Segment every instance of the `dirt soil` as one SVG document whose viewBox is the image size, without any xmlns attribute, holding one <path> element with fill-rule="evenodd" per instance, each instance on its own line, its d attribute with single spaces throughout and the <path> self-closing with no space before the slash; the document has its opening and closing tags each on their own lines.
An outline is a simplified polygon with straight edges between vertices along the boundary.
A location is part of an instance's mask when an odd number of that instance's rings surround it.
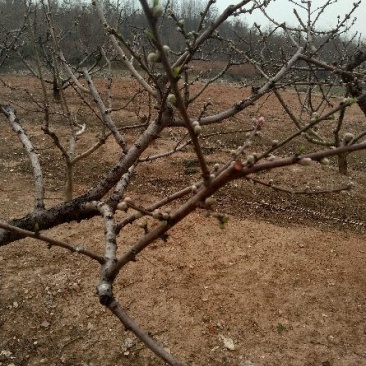
<svg viewBox="0 0 366 366">
<path fill-rule="evenodd" d="M 365 153 L 358 153 L 350 161 L 350 176 L 338 176 L 334 160 L 329 167 L 316 164 L 311 167 L 298 166 L 262 174 L 260 179 L 270 179 L 292 189 L 302 189 L 309 184 L 311 189 L 340 187 L 353 180 L 355 188 L 342 194 L 320 195 L 295 195 L 280 193 L 250 182 L 234 182 L 217 194 L 218 211 L 231 215 L 228 224 L 222 229 L 216 219 L 198 211 L 172 229 L 167 241 L 160 240 L 147 249 L 120 274 L 115 286 L 116 296 L 132 317 L 174 355 L 192 365 L 281 366 L 366 366 L 366 244 L 364 235 L 366 222 L 365 203 Z M 95 288 L 98 282 L 98 266 L 86 258 L 57 248 L 47 249 L 46 245 L 30 238 L 0 248 L 0 366 L 40 365 L 61 366 L 164 365 L 144 345 L 122 327 L 118 320 L 99 304 Z M 30 210 L 33 204 L 31 172 L 21 146 L 1 116 L 0 149 L 0 219 L 5 220 L 21 216 Z M 163 196 L 198 179 L 192 154 L 188 148 L 175 158 L 140 167 L 134 179 L 129 194 L 139 205 Z M 46 169 L 47 207 L 62 200 L 62 163 L 53 150 L 50 142 L 36 127 L 37 123 L 24 113 L 24 125 L 32 134 L 32 139 L 45 147 L 42 161 Z M 291 128 L 279 105 L 270 97 L 265 104 L 254 106 L 228 128 L 235 130 L 259 114 L 266 117 L 266 125 L 254 148 L 260 149 L 278 135 L 287 133 Z M 99 254 L 103 254 L 103 231 L 101 221 L 97 218 L 85 222 L 66 224 L 48 231 L 47 235 L 73 243 L 80 243 Z M 76 169 L 76 194 L 85 191 L 118 156 L 117 147 L 110 143 Z M 215 108 L 225 107 L 245 91 L 239 86 L 220 84 L 210 91 Z M 220 149 L 208 139 L 206 149 L 210 164 L 226 161 L 223 153 L 230 150 L 233 137 L 228 136 Z M 123 253 L 143 232 L 135 225 L 127 228 L 119 239 L 119 253 Z M 348 116 L 348 128 L 353 129 L 364 119 L 355 106 Z M 170 136 L 164 135 L 152 146 L 157 151 L 163 151 L 173 145 Z M 80 141 L 87 146 L 92 136 Z M 290 104 L 293 97 L 289 91 L 286 95 Z M 281 152 L 289 153 L 295 145 Z"/>
</svg>

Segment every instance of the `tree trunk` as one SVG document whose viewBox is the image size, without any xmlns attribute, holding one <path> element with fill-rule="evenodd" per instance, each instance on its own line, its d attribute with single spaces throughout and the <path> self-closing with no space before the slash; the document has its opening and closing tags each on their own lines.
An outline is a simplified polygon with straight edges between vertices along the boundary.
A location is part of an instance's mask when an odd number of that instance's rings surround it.
<svg viewBox="0 0 366 366">
<path fill-rule="evenodd" d="M 53 79 L 53 96 L 55 100 L 56 101 L 60 101 L 61 98 L 60 93 L 60 88 L 58 84 L 56 76 L 54 76 Z"/>
<path fill-rule="evenodd" d="M 73 164 L 67 164 L 66 169 L 66 177 L 65 196 L 65 200 L 67 201 L 71 201 L 73 197 Z"/>
<path fill-rule="evenodd" d="M 338 165 L 339 173 L 343 175 L 348 175 L 348 167 L 347 154 L 345 153 L 338 155 Z"/>
<path fill-rule="evenodd" d="M 347 89 L 350 94 L 353 98 L 359 98 L 357 103 L 362 112 L 366 117 L 366 97 L 364 96 L 361 98 L 360 97 L 363 95 L 363 90 L 362 85 L 359 80 L 356 79 L 352 76 L 347 75 L 343 75 L 342 78 L 345 83 L 347 83 Z M 348 71 L 352 71 L 366 61 L 366 51 L 357 50 L 355 54 L 351 56 L 351 61 L 346 65 L 345 70 Z"/>
</svg>

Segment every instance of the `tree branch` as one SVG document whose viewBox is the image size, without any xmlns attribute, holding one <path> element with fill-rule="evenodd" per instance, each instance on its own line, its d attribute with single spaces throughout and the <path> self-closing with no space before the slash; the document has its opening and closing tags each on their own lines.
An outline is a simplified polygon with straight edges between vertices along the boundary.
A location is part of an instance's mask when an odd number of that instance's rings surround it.
<svg viewBox="0 0 366 366">
<path fill-rule="evenodd" d="M 6 231 L 15 233 L 18 235 L 18 239 L 29 237 L 48 243 L 49 247 L 55 246 L 63 248 L 68 250 L 74 253 L 74 252 L 82 254 L 96 261 L 101 264 L 104 264 L 105 261 L 103 257 L 97 255 L 87 250 L 81 245 L 72 246 L 66 242 L 51 238 L 43 235 L 37 230 L 33 231 L 25 230 L 15 226 L 10 225 L 0 221 L 0 227 Z M 35 229 L 37 226 L 35 223 Z"/>
<path fill-rule="evenodd" d="M 34 151 L 33 145 L 27 135 L 25 131 L 20 124 L 15 114 L 14 109 L 9 106 L 0 106 L 3 113 L 7 118 L 14 132 L 15 132 L 22 143 L 31 163 L 33 170 L 34 181 L 35 187 L 35 206 L 34 208 L 36 211 L 45 209 L 44 202 L 44 184 L 43 180 L 42 169 L 37 155 Z"/>
<path fill-rule="evenodd" d="M 157 355 L 171 366 L 183 366 L 184 364 L 176 359 L 169 353 L 165 349 L 160 346 L 151 338 L 147 332 L 140 328 L 138 324 L 131 318 L 127 314 L 125 311 L 114 298 L 107 306 L 110 311 L 120 320 L 127 330 L 131 331 L 151 350 Z"/>
</svg>

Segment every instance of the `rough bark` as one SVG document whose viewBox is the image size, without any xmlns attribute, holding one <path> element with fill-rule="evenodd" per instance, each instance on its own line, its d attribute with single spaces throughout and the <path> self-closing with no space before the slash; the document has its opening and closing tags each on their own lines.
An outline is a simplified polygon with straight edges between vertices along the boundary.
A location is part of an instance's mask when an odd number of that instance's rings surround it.
<svg viewBox="0 0 366 366">
<path fill-rule="evenodd" d="M 358 79 L 346 74 L 343 74 L 342 78 L 347 85 L 347 89 L 350 95 L 354 98 L 358 98 L 357 104 L 366 117 L 366 95 L 363 91 L 363 89 Z M 358 67 L 366 61 L 366 51 L 358 50 L 352 57 L 350 62 L 346 65 L 345 70 L 348 71 L 352 71 Z"/>
</svg>

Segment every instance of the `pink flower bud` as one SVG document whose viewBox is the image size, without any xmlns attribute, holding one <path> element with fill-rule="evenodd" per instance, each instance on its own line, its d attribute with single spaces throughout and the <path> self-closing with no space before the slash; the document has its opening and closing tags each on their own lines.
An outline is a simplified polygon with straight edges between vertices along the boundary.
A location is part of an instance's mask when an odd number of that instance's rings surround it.
<svg viewBox="0 0 366 366">
<path fill-rule="evenodd" d="M 263 125 L 265 121 L 265 120 L 263 116 L 260 116 L 257 120 L 257 129 L 260 130 L 261 130 Z"/>
</svg>

